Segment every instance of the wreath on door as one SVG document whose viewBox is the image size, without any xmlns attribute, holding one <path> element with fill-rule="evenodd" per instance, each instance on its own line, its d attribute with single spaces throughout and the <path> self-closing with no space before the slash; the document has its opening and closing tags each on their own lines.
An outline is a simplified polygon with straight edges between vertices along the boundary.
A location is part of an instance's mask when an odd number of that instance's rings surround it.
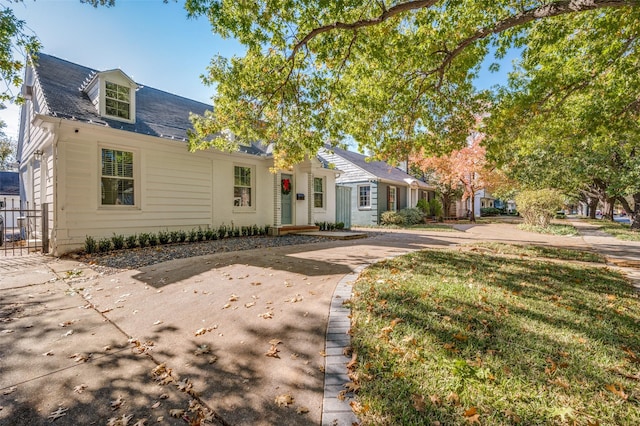
<svg viewBox="0 0 640 426">
<path fill-rule="evenodd" d="M 281 190 L 282 194 L 287 195 L 291 192 L 291 180 L 287 178 L 281 180 Z"/>
</svg>

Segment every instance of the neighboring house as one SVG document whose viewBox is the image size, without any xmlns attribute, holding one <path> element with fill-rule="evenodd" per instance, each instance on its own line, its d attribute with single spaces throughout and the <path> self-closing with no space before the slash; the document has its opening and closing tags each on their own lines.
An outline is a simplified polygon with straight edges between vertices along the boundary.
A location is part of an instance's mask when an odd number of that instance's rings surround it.
<svg viewBox="0 0 640 426">
<path fill-rule="evenodd" d="M 57 255 L 81 249 L 87 236 L 96 238 L 169 230 L 217 227 L 222 224 L 239 226 L 270 225 L 274 234 L 283 233 L 287 226 L 310 225 L 318 221 L 335 221 L 335 189 L 336 171 L 325 168 L 317 158 L 311 158 L 287 171 L 269 172 L 274 163 L 267 146 L 256 143 L 245 146 L 238 153 L 226 153 L 211 149 L 189 153 L 186 144 L 190 113 L 201 114 L 211 106 L 138 84 L 120 69 L 99 71 L 41 53 L 35 65 L 26 68 L 18 149 L 23 190 L 21 198 L 38 206 L 42 203 L 49 203 L 49 230 L 50 252 Z"/>
<path fill-rule="evenodd" d="M 494 207 L 495 201 L 496 200 L 487 190 L 483 189 L 476 191 L 473 203 L 475 217 L 481 217 L 481 208 L 485 208 Z M 457 201 L 456 203 L 457 217 L 467 217 L 469 212 L 471 208 L 471 200 L 472 199 L 468 198 L 463 201 Z"/>
<path fill-rule="evenodd" d="M 370 225 L 379 223 L 381 214 L 386 211 L 393 211 L 416 206 L 419 199 L 431 199 L 435 197 L 435 188 L 395 167 L 383 161 L 367 161 L 367 157 L 361 154 L 337 148 L 328 147 L 319 151 L 318 156 L 330 166 L 340 170 L 341 174 L 337 179 L 337 185 L 351 187 L 351 225 Z"/>
<path fill-rule="evenodd" d="M 0 215 L 2 216 L 5 230 L 12 228 L 17 227 L 18 223 L 17 219 L 20 215 L 20 188 L 19 173 L 11 171 L 0 171 Z"/>
</svg>

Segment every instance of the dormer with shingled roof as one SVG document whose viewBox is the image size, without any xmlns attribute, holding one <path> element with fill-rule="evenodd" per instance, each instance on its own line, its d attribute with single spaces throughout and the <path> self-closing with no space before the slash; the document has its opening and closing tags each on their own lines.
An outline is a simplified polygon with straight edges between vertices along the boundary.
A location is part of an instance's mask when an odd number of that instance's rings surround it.
<svg viewBox="0 0 640 426">
<path fill-rule="evenodd" d="M 99 72 L 91 72 L 83 82 L 79 89 L 88 96 L 100 116 L 128 123 L 135 123 L 136 111 L 136 91 L 138 86 L 129 76 L 119 69 Z"/>
</svg>

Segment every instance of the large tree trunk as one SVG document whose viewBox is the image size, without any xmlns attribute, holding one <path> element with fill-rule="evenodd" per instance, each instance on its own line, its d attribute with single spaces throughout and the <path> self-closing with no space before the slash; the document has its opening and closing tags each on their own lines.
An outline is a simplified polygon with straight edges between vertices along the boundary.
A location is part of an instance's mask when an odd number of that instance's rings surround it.
<svg viewBox="0 0 640 426">
<path fill-rule="evenodd" d="M 633 208 L 628 201 L 623 197 L 618 197 L 618 200 L 621 204 L 630 220 L 631 230 L 638 232 L 640 232 L 640 193 L 636 193 L 632 195 L 634 204 Z"/>
<path fill-rule="evenodd" d="M 470 210 L 469 219 L 471 223 L 476 223 L 475 210 L 475 191 L 471 191 L 470 200 Z"/>
<path fill-rule="evenodd" d="M 592 219 L 596 219 L 596 215 L 597 207 L 599 201 L 598 198 L 592 197 L 590 197 L 588 203 L 587 203 L 589 210 L 589 218 Z"/>
<path fill-rule="evenodd" d="M 607 218 L 605 219 L 612 221 L 614 220 L 614 207 L 616 199 L 615 197 L 606 197 L 603 204 L 604 204 L 603 219 Z"/>
</svg>

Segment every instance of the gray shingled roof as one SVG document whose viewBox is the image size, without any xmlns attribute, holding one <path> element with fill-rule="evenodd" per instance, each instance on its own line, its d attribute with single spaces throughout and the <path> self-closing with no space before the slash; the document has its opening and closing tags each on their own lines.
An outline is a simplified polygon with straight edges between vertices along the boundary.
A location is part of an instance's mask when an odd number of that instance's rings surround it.
<svg viewBox="0 0 640 426">
<path fill-rule="evenodd" d="M 361 154 L 336 147 L 327 147 L 326 149 L 333 152 L 343 158 L 380 179 L 391 181 L 401 182 L 405 184 L 407 183 L 406 179 L 412 179 L 418 181 L 423 186 L 427 186 L 426 184 L 396 167 L 394 167 L 383 161 L 366 161 L 367 157 Z"/>
<path fill-rule="evenodd" d="M 202 114 L 207 110 L 211 110 L 213 106 L 139 84 L 140 88 L 136 93 L 136 123 L 126 123 L 100 116 L 87 95 L 79 90 L 85 80 L 93 74 L 99 71 L 52 56 L 40 53 L 36 65 L 36 72 L 44 93 L 50 115 L 58 117 L 105 125 L 117 129 L 165 138 L 182 140 L 187 138 L 187 129 L 192 127 L 189 117 L 189 113 Z M 242 151 L 255 155 L 266 154 L 261 144 L 255 143 L 248 147 L 242 147 Z"/>
</svg>

